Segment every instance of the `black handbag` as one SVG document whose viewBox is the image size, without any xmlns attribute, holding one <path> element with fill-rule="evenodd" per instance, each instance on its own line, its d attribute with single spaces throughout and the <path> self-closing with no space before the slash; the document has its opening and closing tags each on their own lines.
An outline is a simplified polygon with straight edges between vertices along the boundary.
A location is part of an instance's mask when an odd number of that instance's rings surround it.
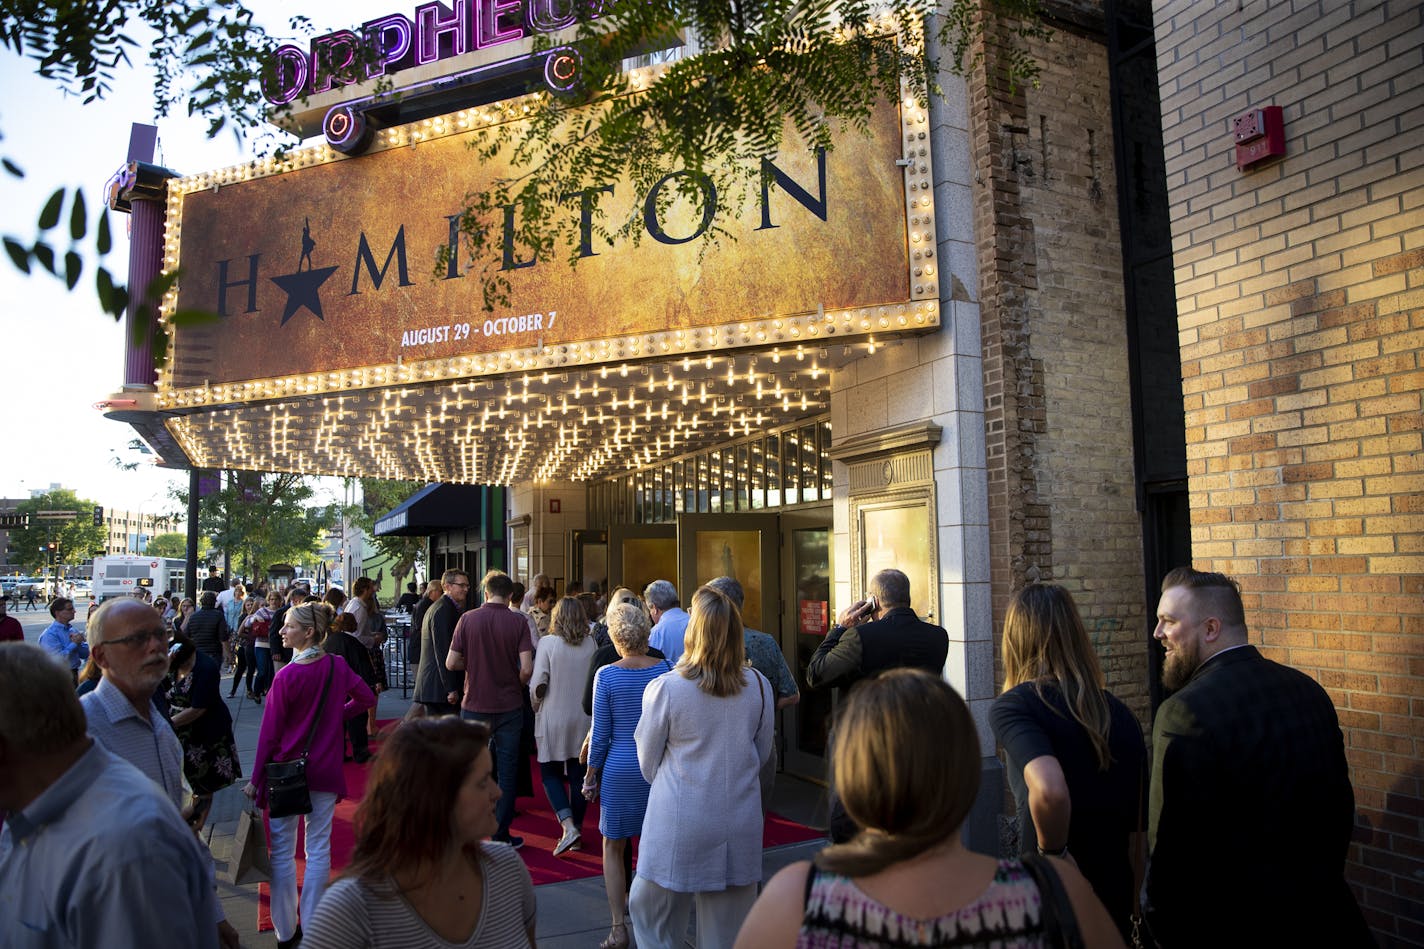
<svg viewBox="0 0 1424 949">
<path fill-rule="evenodd" d="M 268 811 L 271 818 L 279 818 L 309 814 L 313 809 L 307 777 L 307 762 L 317 723 L 320 717 L 334 672 L 334 657 L 330 657 L 328 674 L 312 718 L 302 755 L 297 760 L 267 763 L 265 767 Z"/>
<path fill-rule="evenodd" d="M 1071 902 L 1058 874 L 1049 859 L 1035 854 L 1026 854 L 1020 858 L 1023 866 L 1036 883 L 1040 893 L 1041 909 L 1041 926 L 1045 945 L 1061 949 L 1084 949 L 1085 944 L 1075 916 Z"/>
</svg>

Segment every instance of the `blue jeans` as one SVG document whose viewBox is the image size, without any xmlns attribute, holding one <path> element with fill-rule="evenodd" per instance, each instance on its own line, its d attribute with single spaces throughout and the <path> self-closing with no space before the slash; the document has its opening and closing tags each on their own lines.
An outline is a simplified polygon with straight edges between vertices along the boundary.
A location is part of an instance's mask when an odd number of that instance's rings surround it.
<svg viewBox="0 0 1424 949">
<path fill-rule="evenodd" d="M 255 657 L 255 663 L 257 671 L 256 682 L 252 690 L 258 697 L 265 695 L 270 687 L 272 677 L 270 648 L 254 648 L 252 651 Z"/>
<path fill-rule="evenodd" d="M 586 772 L 586 766 L 580 763 L 576 757 L 565 761 L 540 762 L 541 778 L 546 795 L 559 821 L 571 817 L 575 826 L 581 828 L 588 804 L 582 793 L 582 785 Z"/>
<path fill-rule="evenodd" d="M 520 742 L 523 720 L 523 708 L 517 708 L 508 712 L 492 713 L 475 713 L 461 708 L 462 719 L 484 721 L 489 725 L 491 750 L 497 769 L 498 783 L 502 793 L 496 809 L 498 828 L 495 838 L 508 838 L 515 811 Z"/>
</svg>

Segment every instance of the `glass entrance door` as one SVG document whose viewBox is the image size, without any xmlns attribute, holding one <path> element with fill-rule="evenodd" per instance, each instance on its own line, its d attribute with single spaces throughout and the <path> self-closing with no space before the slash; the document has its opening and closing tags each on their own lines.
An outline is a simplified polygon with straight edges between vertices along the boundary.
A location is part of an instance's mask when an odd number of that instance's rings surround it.
<svg viewBox="0 0 1424 949">
<path fill-rule="evenodd" d="M 678 571 L 677 585 L 685 609 L 689 606 L 692 593 L 701 585 L 719 576 L 731 576 L 740 582 L 746 595 L 742 614 L 745 625 L 779 639 L 780 607 L 780 583 L 778 559 L 778 516 L 773 514 L 683 514 L 677 517 Z"/>
<path fill-rule="evenodd" d="M 744 624 L 776 638 L 801 691 L 800 702 L 780 711 L 778 754 L 785 770 L 817 782 L 825 781 L 826 736 L 833 706 L 831 693 L 807 691 L 804 668 L 830 629 L 832 511 L 828 505 L 777 514 L 685 514 L 678 517 L 678 588 L 686 607 L 695 588 L 716 576 L 734 576 L 745 588 Z"/>
<path fill-rule="evenodd" d="M 658 579 L 674 580 L 677 568 L 677 551 L 676 528 L 674 524 L 645 524 L 641 525 L 612 525 L 608 537 L 608 579 L 610 591 L 624 585 L 640 596 L 648 583 Z"/>
<path fill-rule="evenodd" d="M 828 733 L 834 707 L 834 695 L 828 690 L 808 690 L 804 670 L 831 627 L 831 589 L 832 513 L 829 507 L 783 514 L 781 518 L 781 572 L 783 584 L 783 613 L 781 643 L 800 690 L 800 702 L 783 710 L 784 770 L 817 782 L 825 782 Z"/>
</svg>

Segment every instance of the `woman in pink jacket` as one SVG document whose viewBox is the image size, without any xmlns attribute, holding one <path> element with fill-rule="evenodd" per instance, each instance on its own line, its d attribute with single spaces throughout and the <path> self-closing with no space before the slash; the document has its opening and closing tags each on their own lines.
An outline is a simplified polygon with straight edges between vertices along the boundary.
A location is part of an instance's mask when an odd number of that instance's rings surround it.
<svg viewBox="0 0 1424 949">
<path fill-rule="evenodd" d="M 333 625 L 334 613 L 324 602 L 309 602 L 289 609 L 281 632 L 285 647 L 294 650 L 294 658 L 277 673 L 267 698 L 253 771 L 256 781 L 243 789 L 261 808 L 266 806 L 265 766 L 270 762 L 300 759 L 310 730 L 312 736 L 306 771 L 313 811 L 306 815 L 270 819 L 271 885 L 271 913 L 279 948 L 295 945 L 301 938 L 299 919 L 311 919 L 325 889 L 330 870 L 330 832 L 335 803 L 347 793 L 343 772 L 344 723 L 376 704 L 372 691 L 341 658 L 323 652 L 320 645 Z M 297 820 L 305 820 L 305 876 L 301 894 L 299 917 L 295 860 Z"/>
</svg>

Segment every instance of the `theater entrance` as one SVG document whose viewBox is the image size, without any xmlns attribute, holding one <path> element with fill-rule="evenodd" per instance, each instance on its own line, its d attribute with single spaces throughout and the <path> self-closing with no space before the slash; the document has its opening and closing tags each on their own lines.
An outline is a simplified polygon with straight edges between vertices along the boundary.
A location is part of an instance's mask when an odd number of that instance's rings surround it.
<svg viewBox="0 0 1424 949">
<path fill-rule="evenodd" d="M 686 606 L 694 589 L 717 576 L 733 576 L 744 588 L 743 623 L 767 634 L 777 641 L 802 693 L 799 703 L 779 711 L 778 754 L 783 770 L 820 783 L 825 779 L 826 736 L 833 706 L 832 694 L 807 690 L 805 668 L 830 627 L 832 511 L 829 504 L 775 513 L 723 514 L 679 514 L 674 525 L 639 525 L 625 530 L 621 558 L 626 576 L 631 576 L 650 557 L 665 557 L 669 545 L 676 547 L 676 583 Z"/>
</svg>

